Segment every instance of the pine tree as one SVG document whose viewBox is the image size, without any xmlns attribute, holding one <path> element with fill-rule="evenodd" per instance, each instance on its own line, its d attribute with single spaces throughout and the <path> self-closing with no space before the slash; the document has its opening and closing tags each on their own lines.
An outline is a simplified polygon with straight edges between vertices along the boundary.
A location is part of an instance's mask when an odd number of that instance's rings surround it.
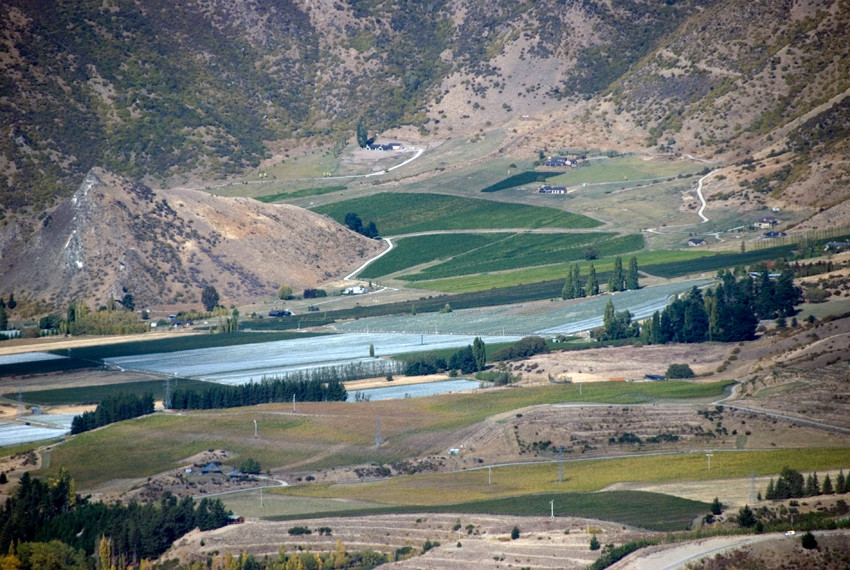
<svg viewBox="0 0 850 570">
<path fill-rule="evenodd" d="M 808 476 L 806 480 L 805 491 L 804 489 L 805 496 L 816 496 L 821 494 L 820 487 L 816 472 Z"/>
<path fill-rule="evenodd" d="M 844 474 L 843 475 L 843 470 L 844 469 L 840 470 L 836 481 L 835 492 L 838 494 L 843 494 L 847 492 L 847 481 Z"/>
<path fill-rule="evenodd" d="M 636 256 L 632 256 L 629 261 L 629 267 L 628 272 L 625 278 L 625 289 L 634 290 L 639 289 L 639 278 L 638 265 L 637 261 Z"/>
<path fill-rule="evenodd" d="M 824 479 L 821 491 L 823 495 L 830 494 L 834 494 L 834 490 L 832 482 L 828 473 Z"/>
<path fill-rule="evenodd" d="M 777 499 L 775 485 L 773 478 L 772 477 L 769 481 L 765 494 L 765 499 L 769 500 L 773 500 Z"/>
<path fill-rule="evenodd" d="M 592 534 L 589 545 L 589 549 L 592 551 L 599 550 L 601 546 L 597 537 L 596 534 Z"/>
<path fill-rule="evenodd" d="M 595 268 L 593 264 L 590 264 L 588 279 L 586 287 L 586 294 L 589 296 L 594 296 L 599 294 L 599 284 Z"/>
<path fill-rule="evenodd" d="M 17 303 L 14 297 L 14 293 L 10 293 L 9 299 L 6 305 L 7 306 L 9 310 L 13 310 L 17 307 Z"/>
<path fill-rule="evenodd" d="M 7 330 L 8 326 L 8 317 L 4 306 L 0 306 L 0 330 Z"/>
<path fill-rule="evenodd" d="M 718 497 L 715 497 L 711 504 L 710 510 L 713 515 L 718 515 L 722 514 L 723 506 Z"/>
</svg>

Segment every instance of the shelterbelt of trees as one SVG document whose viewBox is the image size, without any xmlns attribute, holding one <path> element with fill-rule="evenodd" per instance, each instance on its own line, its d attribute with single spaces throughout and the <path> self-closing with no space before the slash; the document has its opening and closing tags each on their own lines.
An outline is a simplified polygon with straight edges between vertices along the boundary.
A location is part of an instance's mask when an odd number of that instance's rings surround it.
<svg viewBox="0 0 850 570">
<path fill-rule="evenodd" d="M 0 568 L 23 568 L 21 558 L 36 558 L 43 556 L 57 561 L 57 568 L 88 568 L 92 566 L 91 556 L 98 552 L 104 568 L 117 567 L 119 562 L 125 566 L 158 557 L 178 539 L 194 528 L 209 530 L 227 525 L 230 514 L 219 500 L 203 499 L 197 503 L 189 496 L 179 500 L 171 494 L 165 494 L 158 504 L 109 505 L 90 502 L 76 494 L 73 480 L 63 468 L 56 477 L 43 482 L 25 473 L 14 493 L 0 512 L 0 549 L 5 555 L 0 557 Z M 43 567 L 32 563 L 29 567 Z"/>
<path fill-rule="evenodd" d="M 754 339 L 759 320 L 774 319 L 783 327 L 787 319 L 796 313 L 795 306 L 802 302 L 802 289 L 793 284 L 794 270 L 786 267 L 780 274 L 771 274 L 765 269 L 757 273 L 757 278 L 741 270 L 735 273 L 722 270 L 718 273 L 719 284 L 703 293 L 695 287 L 682 297 L 677 298 L 662 311 L 656 311 L 650 319 L 640 324 L 632 321 L 630 311 L 615 312 L 612 301 L 607 304 L 603 318 L 603 326 L 591 331 L 591 336 L 601 341 L 635 338 L 639 338 L 647 344 L 661 344 L 671 342 L 694 343 L 707 341 L 734 342 Z"/>
</svg>

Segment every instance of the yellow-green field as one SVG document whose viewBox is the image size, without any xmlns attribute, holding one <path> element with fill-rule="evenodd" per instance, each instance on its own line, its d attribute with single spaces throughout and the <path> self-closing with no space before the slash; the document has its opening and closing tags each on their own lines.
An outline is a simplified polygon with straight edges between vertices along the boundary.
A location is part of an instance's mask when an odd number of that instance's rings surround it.
<svg viewBox="0 0 850 570">
<path fill-rule="evenodd" d="M 729 382 L 708 383 L 667 382 L 634 384 L 604 383 L 583 386 L 582 395 L 578 385 L 556 385 L 455 394 L 424 398 L 353 403 L 331 402 L 300 403 L 294 415 L 289 406 L 281 404 L 226 410 L 159 414 L 115 424 L 72 437 L 52 450 L 50 465 L 45 471 L 52 474 L 65 465 L 82 490 L 111 480 L 144 477 L 179 467 L 184 459 L 207 449 L 225 449 L 239 457 L 251 456 L 259 461 L 264 469 L 290 469 L 297 465 L 299 469 L 310 470 L 374 462 L 386 463 L 443 451 L 455 440 L 454 431 L 472 425 L 494 415 L 535 405 L 581 401 L 623 404 L 696 398 L 711 399 L 719 397 Z M 374 447 L 375 418 L 380 417 L 382 434 L 387 443 Z M 254 438 L 254 420 L 258 421 L 260 438 Z"/>
<path fill-rule="evenodd" d="M 540 464 L 493 467 L 489 474 L 487 468 L 453 473 L 414 475 L 367 483 L 301 486 L 273 489 L 274 493 L 297 496 L 365 501 L 391 505 L 439 505 L 546 492 L 582 492 L 597 491 L 615 482 L 658 482 L 725 479 L 747 477 L 754 471 L 756 475 L 778 474 L 785 466 L 804 472 L 850 467 L 850 449 L 846 448 L 822 449 L 793 449 L 746 452 L 714 452 L 710 471 L 703 452 L 680 454 L 564 462 L 564 482 L 558 483 L 558 463 L 550 462 Z"/>
</svg>

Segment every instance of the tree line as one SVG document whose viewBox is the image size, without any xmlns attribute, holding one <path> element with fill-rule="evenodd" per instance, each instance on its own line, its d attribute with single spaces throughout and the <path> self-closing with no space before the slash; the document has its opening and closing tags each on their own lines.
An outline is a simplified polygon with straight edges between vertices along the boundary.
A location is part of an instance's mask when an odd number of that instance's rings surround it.
<svg viewBox="0 0 850 570">
<path fill-rule="evenodd" d="M 91 503 L 76 495 L 73 481 L 65 470 L 61 469 L 57 477 L 42 481 L 24 473 L 19 484 L 0 512 L 0 551 L 10 554 L 2 558 L 2 567 L 18 567 L 11 558 L 17 559 L 16 550 L 21 550 L 25 544 L 41 544 L 37 549 L 61 553 L 67 560 L 83 560 L 99 551 L 102 556 L 106 552 L 105 569 L 118 563 L 127 564 L 157 557 L 170 547 L 172 543 L 196 527 L 207 530 L 227 525 L 230 514 L 219 500 L 204 499 L 197 503 L 190 497 L 178 499 L 167 492 L 158 504 L 117 504 Z"/>
<path fill-rule="evenodd" d="M 567 274 L 561 295 L 562 299 L 572 299 L 598 295 L 600 291 L 600 286 L 594 265 L 591 262 L 587 278 L 582 278 L 578 264 L 570 265 L 567 270 Z M 637 260 L 635 256 L 630 257 L 628 270 L 624 270 L 622 258 L 618 255 L 615 259 L 614 267 L 606 287 L 609 293 L 639 289 L 639 272 Z"/>
<path fill-rule="evenodd" d="M 755 279 L 749 274 L 736 278 L 732 272 L 720 271 L 720 283 L 712 290 L 707 290 L 704 296 L 695 286 L 684 296 L 676 299 L 661 312 L 655 312 L 642 331 L 645 342 L 653 344 L 672 342 L 695 343 L 707 341 L 734 342 L 753 339 L 760 319 L 776 319 L 781 322 L 795 314 L 795 306 L 802 301 L 802 290 L 793 284 L 794 272 L 788 268 L 776 276 L 771 276 L 765 268 Z"/>
<path fill-rule="evenodd" d="M 146 415 L 154 412 L 154 400 L 152 394 L 146 393 L 140 396 L 130 393 L 122 393 L 117 395 L 105 397 L 98 405 L 94 411 L 89 411 L 73 417 L 71 427 L 71 434 L 74 435 L 113 423 Z"/>
<path fill-rule="evenodd" d="M 209 409 L 251 406 L 260 404 L 288 402 L 294 398 L 298 401 L 347 401 L 347 392 L 342 383 L 336 380 L 324 382 L 319 380 L 293 381 L 280 379 L 264 379 L 259 382 L 252 382 L 240 385 L 211 384 L 204 388 L 176 388 L 172 394 L 171 405 L 173 409 Z"/>
<path fill-rule="evenodd" d="M 800 498 L 831 494 L 842 494 L 850 492 L 850 482 L 841 469 L 834 485 L 828 473 L 821 484 L 816 473 L 811 473 L 806 478 L 798 471 L 785 467 L 776 481 L 771 477 L 765 493 L 765 499 L 772 500 L 782 500 L 792 498 Z"/>
<path fill-rule="evenodd" d="M 404 370 L 404 374 L 410 376 L 428 375 L 447 371 L 459 371 L 464 374 L 469 374 L 483 370 L 487 360 L 485 343 L 477 336 L 471 344 L 453 353 L 449 358 L 448 362 L 444 359 L 431 352 L 418 356 L 407 361 Z"/>
</svg>

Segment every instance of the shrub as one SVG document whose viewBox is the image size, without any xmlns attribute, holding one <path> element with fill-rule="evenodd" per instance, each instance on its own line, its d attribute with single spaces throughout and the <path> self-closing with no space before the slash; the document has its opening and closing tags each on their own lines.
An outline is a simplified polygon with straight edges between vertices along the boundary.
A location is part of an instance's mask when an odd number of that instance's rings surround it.
<svg viewBox="0 0 850 570">
<path fill-rule="evenodd" d="M 514 526 L 511 532 L 511 539 L 514 540 L 518 539 L 520 536 L 520 532 L 517 526 Z"/>
<path fill-rule="evenodd" d="M 666 376 L 671 379 L 677 379 L 690 378 L 694 377 L 694 373 L 690 366 L 686 364 L 670 364 L 666 372 Z"/>
<path fill-rule="evenodd" d="M 801 536 L 801 544 L 804 549 L 815 549 L 819 546 L 815 536 L 810 532 L 812 531 L 808 531 Z"/>
<path fill-rule="evenodd" d="M 591 551 L 599 550 L 601 546 L 595 534 L 593 534 L 590 540 L 589 547 Z"/>
<path fill-rule="evenodd" d="M 312 534 L 312 531 L 308 527 L 300 526 L 296 526 L 288 529 L 288 534 L 295 536 L 308 535 Z"/>
<path fill-rule="evenodd" d="M 258 461 L 252 458 L 248 458 L 242 462 L 239 469 L 242 473 L 249 474 L 259 474 L 261 471 L 261 467 Z"/>
</svg>

